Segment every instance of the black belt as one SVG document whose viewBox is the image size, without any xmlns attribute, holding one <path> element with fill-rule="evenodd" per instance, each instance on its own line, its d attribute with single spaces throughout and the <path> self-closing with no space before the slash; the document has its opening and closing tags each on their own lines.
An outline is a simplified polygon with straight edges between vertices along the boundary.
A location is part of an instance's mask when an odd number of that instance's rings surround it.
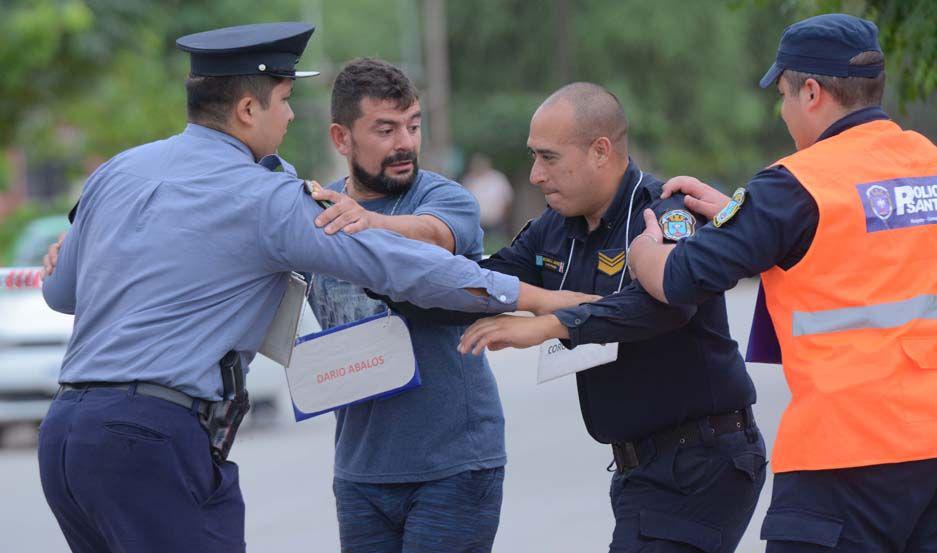
<svg viewBox="0 0 937 553">
<path fill-rule="evenodd" d="M 196 411 L 203 416 L 207 416 L 212 402 L 193 397 L 183 392 L 157 384 L 148 382 L 123 383 L 105 382 L 84 382 L 80 383 L 62 383 L 56 396 L 67 390 L 84 390 L 98 388 L 106 388 L 122 390 L 129 390 L 132 386 L 136 386 L 135 393 L 142 395 L 161 399 L 189 409 L 197 402 Z"/>
<path fill-rule="evenodd" d="M 612 443 L 614 463 L 619 473 L 636 468 L 643 463 L 649 461 L 655 452 L 669 451 L 678 447 L 689 447 L 697 445 L 713 437 L 745 430 L 754 425 L 754 421 L 750 407 L 745 410 L 739 410 L 724 414 L 710 416 L 684 423 L 633 442 Z M 709 436 L 704 436 L 703 432 L 708 432 Z"/>
</svg>

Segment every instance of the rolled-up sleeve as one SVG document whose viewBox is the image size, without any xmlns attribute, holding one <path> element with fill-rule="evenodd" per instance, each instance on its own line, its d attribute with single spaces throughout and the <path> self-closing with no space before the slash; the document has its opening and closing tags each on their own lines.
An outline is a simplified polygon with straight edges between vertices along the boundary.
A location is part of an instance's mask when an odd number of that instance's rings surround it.
<svg viewBox="0 0 937 553">
<path fill-rule="evenodd" d="M 480 257 L 482 253 L 481 232 L 479 228 L 479 208 L 477 202 L 470 192 L 457 183 L 445 180 L 432 187 L 421 200 L 413 215 L 430 215 L 443 222 L 449 229 L 453 237 L 455 246 L 454 253 L 460 255 Z"/>
<path fill-rule="evenodd" d="M 260 244 L 267 255 L 269 269 L 277 271 L 297 270 L 326 274 L 387 295 L 395 301 L 407 300 L 421 307 L 441 307 L 460 311 L 498 313 L 516 310 L 519 292 L 518 278 L 485 270 L 469 259 L 453 255 L 439 247 L 405 238 L 395 233 L 378 229 L 370 229 L 351 235 L 342 232 L 329 236 L 312 222 L 321 210 L 302 190 L 302 185 L 296 180 L 277 185 L 258 218 Z M 469 288 L 483 290 L 488 294 L 479 296 L 468 292 Z"/>
<path fill-rule="evenodd" d="M 633 342 L 646 340 L 686 325 L 696 312 L 696 306 L 671 306 L 658 301 L 651 296 L 636 282 L 633 282 L 619 292 L 603 298 L 595 302 L 561 310 L 554 313 L 563 325 L 567 327 L 570 336 L 569 343 L 571 347 L 588 343 Z"/>
</svg>

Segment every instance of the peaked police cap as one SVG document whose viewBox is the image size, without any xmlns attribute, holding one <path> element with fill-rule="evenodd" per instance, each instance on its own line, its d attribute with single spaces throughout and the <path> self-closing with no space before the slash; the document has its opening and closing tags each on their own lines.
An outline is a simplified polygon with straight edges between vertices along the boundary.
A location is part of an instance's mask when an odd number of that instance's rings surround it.
<svg viewBox="0 0 937 553">
<path fill-rule="evenodd" d="M 277 77 L 292 78 L 310 77 L 320 74 L 315 71 L 296 71 L 295 67 L 315 29 L 314 25 L 298 22 L 281 22 L 244 25 L 217 29 L 184 36 L 176 40 L 177 47 L 190 54 L 191 74 L 209 76 L 269 75 Z"/>
</svg>

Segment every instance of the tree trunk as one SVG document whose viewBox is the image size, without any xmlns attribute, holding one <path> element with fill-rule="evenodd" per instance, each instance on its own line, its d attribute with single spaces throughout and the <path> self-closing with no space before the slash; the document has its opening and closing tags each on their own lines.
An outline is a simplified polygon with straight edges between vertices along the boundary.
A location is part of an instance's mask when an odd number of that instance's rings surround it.
<svg viewBox="0 0 937 553">
<path fill-rule="evenodd" d="M 425 167 L 445 173 L 448 171 L 449 154 L 451 150 L 451 138 L 449 112 L 450 78 L 449 73 L 448 39 L 445 0 L 423 0 L 424 37 L 424 55 L 426 62 L 426 78 L 427 88 L 423 104 L 423 111 L 427 124 L 429 142 L 424 142 L 423 155 Z"/>
</svg>

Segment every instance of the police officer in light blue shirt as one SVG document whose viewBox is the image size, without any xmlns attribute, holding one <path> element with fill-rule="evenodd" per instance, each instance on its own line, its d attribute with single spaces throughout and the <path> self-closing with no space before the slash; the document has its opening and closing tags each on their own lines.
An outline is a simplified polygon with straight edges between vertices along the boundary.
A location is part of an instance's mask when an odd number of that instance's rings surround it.
<svg viewBox="0 0 937 553">
<path fill-rule="evenodd" d="M 229 351 L 236 351 L 245 367 L 259 347 L 283 295 L 291 269 L 327 274 L 424 305 L 475 311 L 541 310 L 558 297 L 519 286 L 517 279 L 480 269 L 475 262 L 383 230 L 328 236 L 312 223 L 321 210 L 306 192 L 302 182 L 288 172 L 273 172 L 256 161 L 275 152 L 293 115 L 288 102 L 294 78 L 314 75 L 293 69 L 314 28 L 300 22 L 233 27 L 179 38 L 178 46 L 191 54 L 191 74 L 186 83 L 190 123 L 181 134 L 125 151 L 102 165 L 87 181 L 53 273 L 43 282 L 43 294 L 51 308 L 76 315 L 74 330 L 61 371 L 62 386 L 41 428 L 39 451 L 40 474 L 46 498 L 73 551 L 172 552 L 244 551 L 244 512 L 236 464 L 211 457 L 207 435 L 198 421 L 223 391 L 219 362 Z"/>
</svg>

